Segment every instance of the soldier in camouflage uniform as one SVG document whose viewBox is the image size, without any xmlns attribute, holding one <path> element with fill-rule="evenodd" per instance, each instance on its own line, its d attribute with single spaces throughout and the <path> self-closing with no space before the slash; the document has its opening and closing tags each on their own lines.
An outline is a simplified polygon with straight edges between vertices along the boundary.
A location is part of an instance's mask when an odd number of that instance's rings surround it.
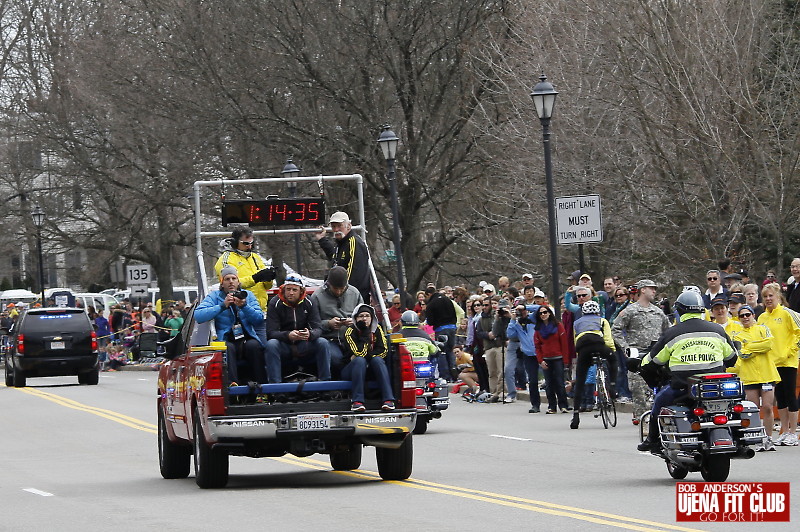
<svg viewBox="0 0 800 532">
<path fill-rule="evenodd" d="M 629 305 L 615 319 L 612 329 L 612 335 L 616 343 L 624 349 L 631 347 L 641 349 L 647 349 L 670 325 L 669 319 L 660 308 L 652 303 L 656 296 L 657 285 L 651 280 L 643 279 L 638 282 L 637 286 L 640 295 L 638 301 Z M 629 387 L 632 393 L 634 423 L 637 423 L 639 417 L 645 412 L 650 410 L 653 398 L 653 391 L 638 374 L 629 373 Z"/>
</svg>

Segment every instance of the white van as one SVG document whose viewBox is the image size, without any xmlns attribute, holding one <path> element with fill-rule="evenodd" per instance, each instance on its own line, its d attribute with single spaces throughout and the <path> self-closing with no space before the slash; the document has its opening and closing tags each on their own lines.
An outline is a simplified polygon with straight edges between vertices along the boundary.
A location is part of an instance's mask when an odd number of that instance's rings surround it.
<svg viewBox="0 0 800 532">
<path fill-rule="evenodd" d="M 98 313 L 102 313 L 104 317 L 108 318 L 110 315 L 112 305 L 117 304 L 117 300 L 112 296 L 108 294 L 98 293 L 75 293 L 76 304 L 80 305 L 85 309 L 90 306 L 94 307 Z"/>
<path fill-rule="evenodd" d="M 155 305 L 158 299 L 162 299 L 162 305 L 167 305 L 182 300 L 186 303 L 187 307 L 198 297 L 198 288 L 195 286 L 178 286 L 173 288 L 172 293 L 167 297 L 162 298 L 158 288 L 148 288 L 148 296 L 147 300 Z M 120 301 L 130 296 L 130 290 L 125 290 L 116 292 L 113 297 Z M 138 301 L 133 301 L 135 307 Z"/>
</svg>

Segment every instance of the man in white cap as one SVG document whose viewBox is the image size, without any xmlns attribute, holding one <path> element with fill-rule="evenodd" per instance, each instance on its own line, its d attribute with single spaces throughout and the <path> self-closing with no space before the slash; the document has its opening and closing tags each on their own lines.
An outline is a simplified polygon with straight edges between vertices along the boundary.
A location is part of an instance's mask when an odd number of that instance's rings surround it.
<svg viewBox="0 0 800 532">
<path fill-rule="evenodd" d="M 328 259 L 332 261 L 332 266 L 342 266 L 347 272 L 348 277 L 347 282 L 357 288 L 361 294 L 364 302 L 370 304 L 371 282 L 368 264 L 368 251 L 364 240 L 352 230 L 351 220 L 345 212 L 339 211 L 332 214 L 329 221 L 331 229 L 333 233 L 334 241 L 329 238 L 324 227 L 315 236 Z"/>
</svg>

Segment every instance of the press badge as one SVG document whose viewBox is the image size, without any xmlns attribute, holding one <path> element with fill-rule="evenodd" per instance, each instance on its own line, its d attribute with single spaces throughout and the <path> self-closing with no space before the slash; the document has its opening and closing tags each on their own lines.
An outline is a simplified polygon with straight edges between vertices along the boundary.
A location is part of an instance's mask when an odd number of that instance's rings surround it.
<svg viewBox="0 0 800 532">
<path fill-rule="evenodd" d="M 232 333 L 234 340 L 238 340 L 244 338 L 245 334 L 244 333 L 243 327 L 240 323 L 236 323 L 232 329 Z"/>
<path fill-rule="evenodd" d="M 773 383 L 763 383 L 762 386 L 762 391 L 765 392 L 773 391 L 774 387 Z"/>
</svg>

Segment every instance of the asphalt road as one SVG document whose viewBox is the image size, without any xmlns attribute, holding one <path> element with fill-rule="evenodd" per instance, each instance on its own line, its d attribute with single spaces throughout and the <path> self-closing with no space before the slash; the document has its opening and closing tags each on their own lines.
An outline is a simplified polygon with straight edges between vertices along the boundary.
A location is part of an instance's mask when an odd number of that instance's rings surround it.
<svg viewBox="0 0 800 532">
<path fill-rule="evenodd" d="M 415 461 L 410 482 L 380 482 L 372 448 L 365 449 L 362 469 L 352 472 L 332 472 L 326 456 L 253 459 L 233 457 L 229 486 L 223 490 L 199 490 L 192 479 L 163 480 L 157 467 L 155 372 L 102 373 L 99 387 L 78 386 L 73 378 L 29 379 L 27 389 L 0 388 L 0 530 L 148 530 L 180 527 L 194 530 L 229 529 L 329 530 L 404 529 L 499 530 L 525 527 L 535 530 L 797 530 L 791 523 L 735 524 L 675 523 L 675 484 L 659 459 L 635 451 L 637 433 L 625 413 L 616 429 L 603 430 L 601 420 L 585 415 L 578 431 L 568 429 L 569 415 L 527 414 L 527 404 L 468 404 L 453 396 L 453 403 L 442 419 L 432 421 L 427 434 L 414 437 Z M 733 461 L 729 482 L 789 481 L 793 489 L 798 486 L 800 447 L 781 448 L 775 453 L 759 453 L 754 459 Z M 800 493 L 792 493 L 791 508 L 794 521 L 800 520 Z M 692 472 L 686 480 L 702 480 Z"/>
</svg>

